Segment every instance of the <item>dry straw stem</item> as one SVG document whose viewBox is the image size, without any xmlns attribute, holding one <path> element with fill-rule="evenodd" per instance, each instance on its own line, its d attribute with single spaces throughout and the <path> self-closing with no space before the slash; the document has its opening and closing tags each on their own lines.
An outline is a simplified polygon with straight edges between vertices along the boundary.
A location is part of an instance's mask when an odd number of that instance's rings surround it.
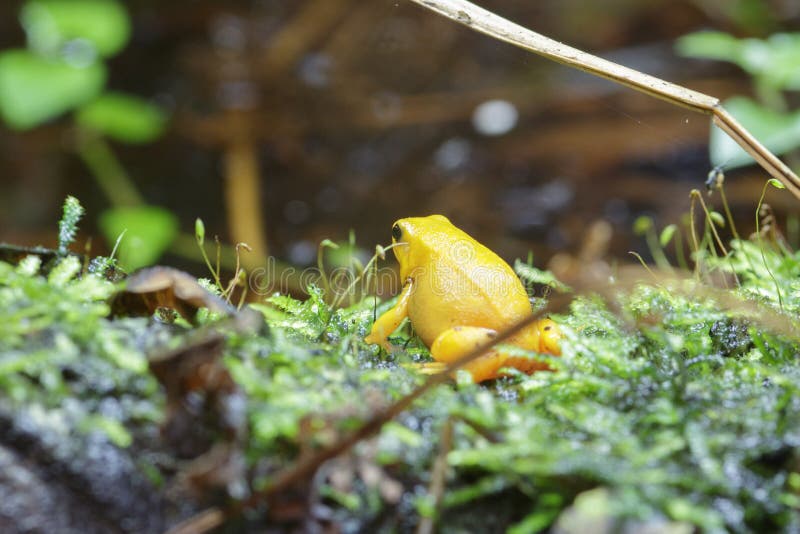
<svg viewBox="0 0 800 534">
<path fill-rule="evenodd" d="M 773 177 L 782 182 L 800 200 L 800 178 L 754 137 L 731 115 L 721 105 L 717 98 L 677 85 L 595 56 L 556 41 L 505 19 L 466 0 L 410 0 L 452 20 L 485 34 L 558 62 L 616 82 L 639 91 L 700 113 L 712 116 L 714 123 L 724 131 L 757 161 L 759 165 Z"/>
</svg>

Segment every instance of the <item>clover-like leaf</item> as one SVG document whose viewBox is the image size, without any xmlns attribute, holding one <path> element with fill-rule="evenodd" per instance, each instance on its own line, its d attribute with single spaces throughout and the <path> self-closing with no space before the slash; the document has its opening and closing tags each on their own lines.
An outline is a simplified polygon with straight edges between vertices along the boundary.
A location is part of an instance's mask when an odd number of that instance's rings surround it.
<svg viewBox="0 0 800 534">
<path fill-rule="evenodd" d="M 76 121 L 80 126 L 100 132 L 118 141 L 134 144 L 151 142 L 161 135 L 164 129 L 166 119 L 161 111 L 155 106 L 140 98 L 128 94 L 108 92 L 102 95 L 97 99 L 85 105 L 76 112 Z"/>
<path fill-rule="evenodd" d="M 88 44 L 96 55 L 108 57 L 118 53 L 127 43 L 130 37 L 131 27 L 128 15 L 122 3 L 115 0 L 30 0 L 22 7 L 20 18 L 25 29 L 31 48 L 44 54 L 63 54 L 68 56 L 77 49 L 82 48 L 80 43 Z"/>
<path fill-rule="evenodd" d="M 9 127 L 21 130 L 32 128 L 50 120 L 96 97 L 102 91 L 106 78 L 106 70 L 103 64 L 95 63 L 85 66 L 75 66 L 60 60 L 46 58 L 26 50 L 10 50 L 0 53 L 0 115 Z"/>
<path fill-rule="evenodd" d="M 114 243 L 119 235 L 125 231 L 123 239 L 119 242 L 118 253 L 120 263 L 128 270 L 132 270 L 155 263 L 172 242 L 177 234 L 178 230 L 178 221 L 176 216 L 166 209 L 155 206 L 137 206 L 125 208 L 117 208 L 104 212 L 100 219 L 100 227 L 109 243 Z"/>
<path fill-rule="evenodd" d="M 734 97 L 724 103 L 724 107 L 741 122 L 743 126 L 775 154 L 780 155 L 800 147 L 800 111 L 792 113 L 779 113 L 764 107 L 752 100 L 744 97 Z M 710 144 L 710 156 L 713 165 L 719 165 L 729 168 L 739 167 L 751 164 L 754 160 L 741 147 L 718 127 L 714 126 L 711 131 Z"/>
</svg>

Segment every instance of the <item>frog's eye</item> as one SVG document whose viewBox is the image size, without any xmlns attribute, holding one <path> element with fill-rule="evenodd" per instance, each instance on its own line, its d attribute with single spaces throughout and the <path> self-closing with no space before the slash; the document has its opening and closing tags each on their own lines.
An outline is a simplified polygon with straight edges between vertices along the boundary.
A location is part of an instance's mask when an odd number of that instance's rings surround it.
<svg viewBox="0 0 800 534">
<path fill-rule="evenodd" d="M 398 224 L 395 224 L 392 228 L 392 236 L 395 241 L 400 241 L 402 237 L 402 230 Z"/>
<path fill-rule="evenodd" d="M 545 319 L 539 322 L 538 326 L 540 337 L 540 350 L 543 352 L 547 352 L 556 355 L 560 355 L 560 340 L 562 336 L 561 330 L 555 322 L 549 319 Z"/>
</svg>

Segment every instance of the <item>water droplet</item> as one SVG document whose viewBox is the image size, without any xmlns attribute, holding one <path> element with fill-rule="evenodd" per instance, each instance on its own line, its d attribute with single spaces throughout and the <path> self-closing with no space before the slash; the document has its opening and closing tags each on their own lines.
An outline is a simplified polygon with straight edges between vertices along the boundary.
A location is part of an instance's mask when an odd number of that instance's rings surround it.
<svg viewBox="0 0 800 534">
<path fill-rule="evenodd" d="M 316 258 L 316 245 L 310 241 L 303 240 L 301 241 L 296 241 L 289 246 L 288 253 L 288 257 L 290 262 L 296 265 L 310 265 Z"/>
<path fill-rule="evenodd" d="M 471 151 L 471 147 L 470 142 L 462 138 L 452 138 L 443 143 L 436 151 L 434 155 L 434 160 L 439 167 L 445 170 L 455 170 L 465 165 L 469 159 Z"/>
<path fill-rule="evenodd" d="M 518 121 L 519 115 L 516 107 L 510 102 L 503 100 L 489 100 L 479 105 L 475 110 L 472 117 L 473 126 L 479 133 L 489 136 L 498 136 L 507 133 L 515 127 Z"/>
<path fill-rule="evenodd" d="M 304 57 L 298 68 L 298 72 L 300 79 L 309 86 L 319 88 L 323 88 L 329 86 L 331 68 L 333 63 L 330 57 L 324 54 L 309 54 Z"/>
</svg>

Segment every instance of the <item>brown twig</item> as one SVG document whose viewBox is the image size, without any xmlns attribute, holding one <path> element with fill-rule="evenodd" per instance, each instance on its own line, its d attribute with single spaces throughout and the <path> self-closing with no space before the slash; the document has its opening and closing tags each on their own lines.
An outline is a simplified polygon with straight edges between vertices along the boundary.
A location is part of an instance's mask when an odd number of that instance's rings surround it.
<svg viewBox="0 0 800 534">
<path fill-rule="evenodd" d="M 243 259 L 244 266 L 249 269 L 260 266 L 269 254 L 267 240 L 264 230 L 264 220 L 261 205 L 261 182 L 255 141 L 252 137 L 248 123 L 249 119 L 238 112 L 233 112 L 236 118 L 233 134 L 225 149 L 224 165 L 225 169 L 225 194 L 226 210 L 231 238 L 234 242 L 247 243 L 252 247 L 252 254 Z M 237 267 L 240 260 L 237 249 Z"/>
<path fill-rule="evenodd" d="M 454 415 L 450 417 L 455 421 L 457 421 L 471 428 L 475 432 L 489 442 L 493 444 L 502 443 L 505 438 L 501 435 L 489 429 L 489 428 L 461 415 Z"/>
<path fill-rule="evenodd" d="M 217 508 L 211 508 L 193 516 L 169 529 L 166 534 L 201 534 L 209 531 L 222 525 L 225 519 L 225 513 L 221 510 Z"/>
<path fill-rule="evenodd" d="M 505 19 L 466 0 L 410 0 L 445 17 L 492 37 L 535 53 L 549 59 L 616 82 L 652 96 L 713 117 L 713 122 L 724 131 L 758 162 L 770 175 L 784 184 L 796 196 L 800 200 L 800 178 L 770 151 L 757 140 L 731 115 L 721 105 L 717 98 L 660 79 L 598 57 L 561 43 Z"/>
<path fill-rule="evenodd" d="M 269 79 L 278 80 L 309 50 L 313 47 L 326 32 L 341 18 L 342 14 L 349 10 L 353 0 L 313 0 L 304 4 L 297 13 L 271 40 L 261 59 L 263 71 L 268 75 Z"/>
<path fill-rule="evenodd" d="M 418 534 L 432 534 L 434 531 L 436 520 L 438 516 L 446 484 L 447 466 L 447 456 L 452 447 L 453 429 L 453 419 L 449 416 L 445 421 L 441 430 L 439 447 L 439 451 L 435 460 L 433 468 L 431 472 L 431 481 L 428 489 L 428 493 L 433 499 L 433 515 L 422 518 L 415 533 Z"/>
</svg>

